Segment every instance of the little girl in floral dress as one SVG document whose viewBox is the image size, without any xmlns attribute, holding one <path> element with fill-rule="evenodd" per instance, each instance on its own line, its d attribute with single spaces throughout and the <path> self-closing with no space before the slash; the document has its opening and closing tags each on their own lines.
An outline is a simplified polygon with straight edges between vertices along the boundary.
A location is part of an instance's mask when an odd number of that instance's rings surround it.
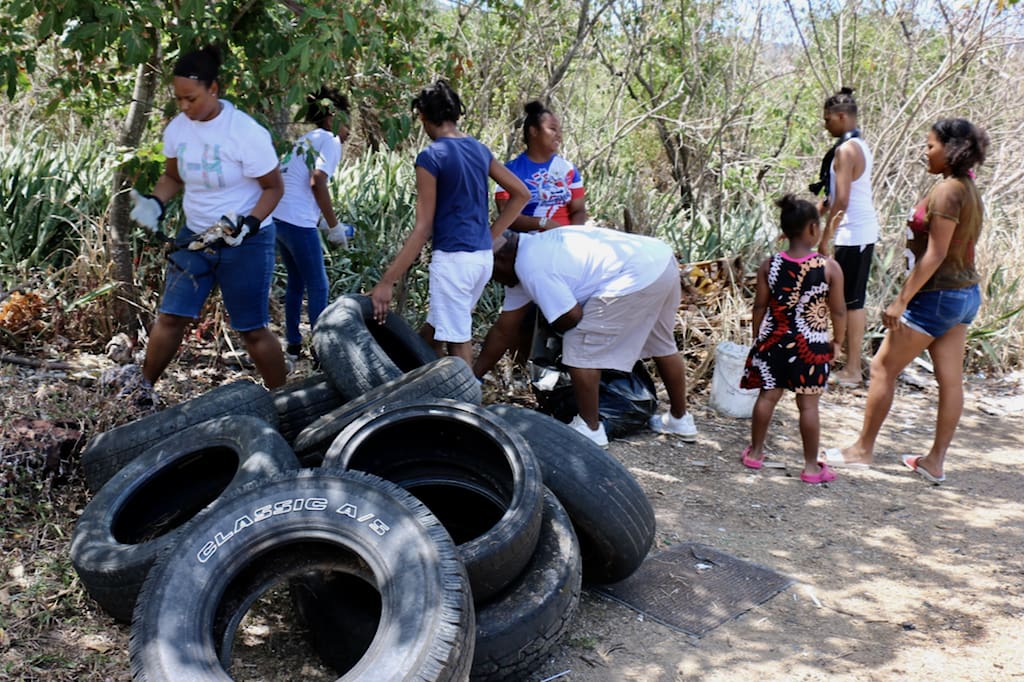
<svg viewBox="0 0 1024 682">
<path fill-rule="evenodd" d="M 820 431 L 819 420 L 819 399 L 827 384 L 831 361 L 845 335 L 846 320 L 842 270 L 836 262 L 813 251 L 821 236 L 819 213 L 812 203 L 787 194 L 775 203 L 781 210 L 781 229 L 788 241 L 787 249 L 768 258 L 759 266 L 752 320 L 756 338 L 747 359 L 741 388 L 760 390 L 753 412 L 750 443 L 742 453 L 741 462 L 751 469 L 762 469 L 766 434 L 777 403 L 786 389 L 796 394 L 804 457 L 800 481 L 817 484 L 835 480 L 835 472 L 817 461 Z"/>
</svg>

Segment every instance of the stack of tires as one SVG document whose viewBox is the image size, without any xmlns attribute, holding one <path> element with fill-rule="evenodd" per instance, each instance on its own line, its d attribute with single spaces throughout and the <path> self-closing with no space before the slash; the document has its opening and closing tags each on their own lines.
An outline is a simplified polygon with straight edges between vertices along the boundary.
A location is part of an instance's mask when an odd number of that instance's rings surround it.
<svg viewBox="0 0 1024 682">
<path fill-rule="evenodd" d="M 71 560 L 89 594 L 116 619 L 132 623 L 131 660 L 135 680 L 228 680 L 237 630 L 250 607 L 273 587 L 286 586 L 295 613 L 318 657 L 344 680 L 522 680 L 541 665 L 570 622 L 583 584 L 623 580 L 639 566 L 653 542 L 654 512 L 636 481 L 613 457 L 559 421 L 528 409 L 505 405 L 481 406 L 480 388 L 468 365 L 456 358 L 440 358 L 394 313 L 383 326 L 374 323 L 369 299 L 347 295 L 334 302 L 319 319 L 313 337 L 323 372 L 269 392 L 250 382 L 230 383 L 163 411 L 93 437 L 82 456 L 87 483 L 95 494 L 76 525 L 71 544 Z"/>
</svg>

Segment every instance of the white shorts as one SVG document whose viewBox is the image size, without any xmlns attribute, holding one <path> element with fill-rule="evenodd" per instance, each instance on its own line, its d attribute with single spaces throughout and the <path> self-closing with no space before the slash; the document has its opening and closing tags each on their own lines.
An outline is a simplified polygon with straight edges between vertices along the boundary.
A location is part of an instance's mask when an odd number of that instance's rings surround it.
<svg viewBox="0 0 1024 682">
<path fill-rule="evenodd" d="M 434 341 L 460 343 L 470 341 L 472 337 L 472 312 L 492 274 L 493 266 L 493 255 L 490 249 L 472 252 L 453 252 L 433 251 L 429 268 L 429 305 L 427 321 L 435 330 Z"/>
</svg>

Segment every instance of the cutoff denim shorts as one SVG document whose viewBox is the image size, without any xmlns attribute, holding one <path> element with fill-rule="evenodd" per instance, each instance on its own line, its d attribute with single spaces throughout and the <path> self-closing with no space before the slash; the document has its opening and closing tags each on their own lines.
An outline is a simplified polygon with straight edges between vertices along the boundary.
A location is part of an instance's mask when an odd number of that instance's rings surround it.
<svg viewBox="0 0 1024 682">
<path fill-rule="evenodd" d="M 159 310 L 166 314 L 197 319 L 205 302 L 215 285 L 219 286 L 232 329 L 241 332 L 253 331 L 269 325 L 269 294 L 275 259 L 275 227 L 272 221 L 236 247 L 220 246 L 209 250 L 189 251 L 187 245 L 196 235 L 185 227 L 180 228 L 175 240 L 176 249 L 168 257 L 163 295 Z"/>
<path fill-rule="evenodd" d="M 981 304 L 980 286 L 976 284 L 965 288 L 920 292 L 913 297 L 902 317 L 903 322 L 911 328 L 934 338 L 941 337 L 958 324 L 969 324 L 975 317 Z"/>
</svg>

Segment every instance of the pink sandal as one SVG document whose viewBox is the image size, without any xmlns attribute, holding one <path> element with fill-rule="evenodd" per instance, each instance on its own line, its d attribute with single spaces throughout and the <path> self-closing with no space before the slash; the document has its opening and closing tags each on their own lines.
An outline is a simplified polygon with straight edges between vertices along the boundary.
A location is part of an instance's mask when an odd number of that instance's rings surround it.
<svg viewBox="0 0 1024 682">
<path fill-rule="evenodd" d="M 820 467 L 820 471 L 816 474 L 808 474 L 801 470 L 800 480 L 806 483 L 813 484 L 817 484 L 829 482 L 836 479 L 836 474 L 824 463 L 819 463 Z"/>
<path fill-rule="evenodd" d="M 755 459 L 748 457 L 752 449 L 752 445 L 748 445 L 744 450 L 741 457 L 741 461 L 743 465 L 749 468 L 757 470 L 763 468 L 763 462 L 764 456 L 762 452 L 762 459 Z"/>
</svg>

